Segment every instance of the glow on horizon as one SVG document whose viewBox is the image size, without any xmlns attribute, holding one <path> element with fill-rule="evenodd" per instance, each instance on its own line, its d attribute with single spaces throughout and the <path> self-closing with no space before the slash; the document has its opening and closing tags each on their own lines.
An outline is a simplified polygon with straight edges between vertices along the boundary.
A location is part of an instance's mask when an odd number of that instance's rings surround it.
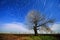
<svg viewBox="0 0 60 40">
<path fill-rule="evenodd" d="M 34 32 L 33 30 L 29 30 L 29 29 L 25 27 L 27 26 L 22 23 L 14 22 L 12 23 L 2 24 L 2 27 L 0 27 L 0 33 L 29 33 L 27 34 L 31 33 L 35 33 Z M 59 25 L 60 27 L 60 24 L 56 24 L 52 25 L 52 27 L 50 29 L 55 32 L 60 32 Z M 40 33 L 47 33 L 43 31 L 43 32 L 41 31 L 43 30 L 37 32 Z"/>
</svg>

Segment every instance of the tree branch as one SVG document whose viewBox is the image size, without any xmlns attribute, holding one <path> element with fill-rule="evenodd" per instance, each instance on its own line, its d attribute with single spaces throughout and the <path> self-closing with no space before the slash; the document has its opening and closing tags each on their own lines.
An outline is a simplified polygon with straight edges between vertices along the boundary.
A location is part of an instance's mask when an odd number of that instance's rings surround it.
<svg viewBox="0 0 60 40">
<path fill-rule="evenodd" d="M 48 23 L 54 23 L 54 21 L 53 20 L 49 20 L 45 22 L 46 23 L 41 24 L 38 26 L 36 27 L 39 27 Z"/>
</svg>

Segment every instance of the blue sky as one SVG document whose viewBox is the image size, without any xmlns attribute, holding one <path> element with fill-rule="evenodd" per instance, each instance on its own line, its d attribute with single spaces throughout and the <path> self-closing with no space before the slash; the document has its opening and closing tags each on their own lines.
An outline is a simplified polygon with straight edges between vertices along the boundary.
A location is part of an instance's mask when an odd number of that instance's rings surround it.
<svg viewBox="0 0 60 40">
<path fill-rule="evenodd" d="M 45 14 L 49 17 L 57 19 L 56 20 L 55 25 L 57 22 L 57 24 L 60 23 L 60 0 L 0 0 L 0 28 L 2 27 L 1 24 L 6 24 L 10 23 L 10 24 L 14 22 L 17 23 L 22 23 L 22 25 L 25 21 L 25 17 L 28 13 L 29 11 L 35 9 L 33 10 L 37 10 L 44 14 Z M 1 29 L 1 30 L 2 30 L 3 29 Z M 59 25 L 60 25 L 60 24 L 59 24 Z"/>
</svg>

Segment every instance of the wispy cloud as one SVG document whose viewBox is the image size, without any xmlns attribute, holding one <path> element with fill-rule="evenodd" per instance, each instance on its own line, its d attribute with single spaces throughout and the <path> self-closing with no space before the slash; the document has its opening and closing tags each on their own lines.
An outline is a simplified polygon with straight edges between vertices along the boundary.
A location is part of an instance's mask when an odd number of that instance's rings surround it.
<svg viewBox="0 0 60 40">
<path fill-rule="evenodd" d="M 0 30 L 2 32 L 6 32 L 15 33 L 13 32 L 17 33 L 28 32 L 28 29 L 25 27 L 27 26 L 21 23 L 13 22 L 15 23 L 10 23 L 2 24 L 2 26 Z"/>
<path fill-rule="evenodd" d="M 51 30 L 55 31 L 56 32 L 60 32 L 60 24 L 54 24 L 53 26 L 52 24 Z"/>
</svg>

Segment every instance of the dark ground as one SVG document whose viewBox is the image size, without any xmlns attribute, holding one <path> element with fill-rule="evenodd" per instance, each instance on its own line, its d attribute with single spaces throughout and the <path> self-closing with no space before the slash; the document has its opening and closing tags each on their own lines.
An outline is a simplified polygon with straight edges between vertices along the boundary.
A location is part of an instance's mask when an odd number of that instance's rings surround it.
<svg viewBox="0 0 60 40">
<path fill-rule="evenodd" d="M 60 34 L 38 34 L 38 36 L 34 36 L 34 34 L 0 34 L 0 40 L 60 40 Z"/>
</svg>

